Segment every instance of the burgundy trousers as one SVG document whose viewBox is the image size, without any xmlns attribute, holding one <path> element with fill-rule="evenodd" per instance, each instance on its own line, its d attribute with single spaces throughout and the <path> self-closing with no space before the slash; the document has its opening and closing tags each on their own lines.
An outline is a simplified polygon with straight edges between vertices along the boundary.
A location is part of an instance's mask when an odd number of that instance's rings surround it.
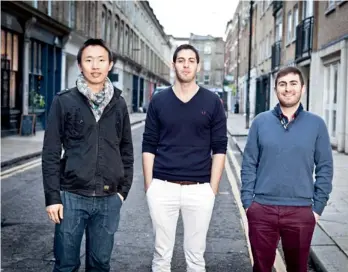
<svg viewBox="0 0 348 272">
<path fill-rule="evenodd" d="M 292 206 L 280 206 L 262 205 L 254 201 L 247 211 L 248 224 L 249 228 L 249 236 L 254 262 L 253 272 L 271 272 L 274 263 L 277 247 L 280 239 L 281 239 L 287 270 L 287 272 L 307 272 L 307 265 L 309 254 L 310 246 L 316 222 L 311 206 L 302 207 Z"/>
</svg>

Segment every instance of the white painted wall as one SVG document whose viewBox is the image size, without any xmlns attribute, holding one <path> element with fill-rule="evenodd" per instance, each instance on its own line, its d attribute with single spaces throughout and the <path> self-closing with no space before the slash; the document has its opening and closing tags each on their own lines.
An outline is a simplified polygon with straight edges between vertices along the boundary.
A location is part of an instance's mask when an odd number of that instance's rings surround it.
<svg viewBox="0 0 348 272">
<path fill-rule="evenodd" d="M 334 53 L 340 52 L 340 59 L 339 57 L 340 64 L 338 72 L 337 100 L 336 117 L 336 137 L 331 139 L 331 143 L 337 146 L 337 151 L 348 153 L 348 78 L 348 44 L 345 40 L 341 42 L 333 45 L 318 52 L 314 52 L 312 56 L 310 74 L 310 111 L 321 116 L 325 121 L 325 102 L 324 100 L 326 96 L 325 87 L 326 79 L 325 66 L 332 60 L 338 61 L 337 57 L 333 59 L 329 57 Z M 329 126 L 329 132 L 331 127 Z"/>
</svg>

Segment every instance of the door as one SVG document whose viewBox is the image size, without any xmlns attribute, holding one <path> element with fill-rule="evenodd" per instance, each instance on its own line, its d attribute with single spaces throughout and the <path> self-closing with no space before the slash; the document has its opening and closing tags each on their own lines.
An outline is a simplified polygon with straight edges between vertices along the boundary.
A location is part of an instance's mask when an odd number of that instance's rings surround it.
<svg viewBox="0 0 348 272">
<path fill-rule="evenodd" d="M 133 112 L 137 112 L 138 110 L 138 100 L 139 102 L 138 94 L 139 89 L 138 91 L 139 84 L 138 86 L 139 77 L 135 75 L 133 75 L 133 82 L 132 87 L 133 85 L 132 96 L 132 102 Z"/>
</svg>

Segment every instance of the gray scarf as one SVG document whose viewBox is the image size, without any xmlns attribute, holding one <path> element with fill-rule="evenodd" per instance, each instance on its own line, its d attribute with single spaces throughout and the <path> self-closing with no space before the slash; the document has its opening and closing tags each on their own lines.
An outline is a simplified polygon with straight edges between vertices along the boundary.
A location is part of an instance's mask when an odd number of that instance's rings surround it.
<svg viewBox="0 0 348 272">
<path fill-rule="evenodd" d="M 112 82 L 107 77 L 104 84 L 104 88 L 99 93 L 95 93 L 89 88 L 87 83 L 83 75 L 81 74 L 77 77 L 76 85 L 79 92 L 86 96 L 90 104 L 93 113 L 95 117 L 97 122 L 98 122 L 101 117 L 104 110 L 111 100 L 114 94 L 114 88 Z"/>
</svg>

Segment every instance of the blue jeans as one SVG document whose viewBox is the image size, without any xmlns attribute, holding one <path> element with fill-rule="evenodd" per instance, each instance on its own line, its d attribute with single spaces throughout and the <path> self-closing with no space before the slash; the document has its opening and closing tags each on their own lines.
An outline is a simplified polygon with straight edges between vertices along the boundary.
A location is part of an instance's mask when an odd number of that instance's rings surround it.
<svg viewBox="0 0 348 272">
<path fill-rule="evenodd" d="M 93 272 L 99 272 L 110 271 L 110 260 L 114 242 L 114 235 L 118 228 L 120 216 L 120 209 L 122 205 L 122 201 L 118 195 L 107 196 L 103 197 L 87 197 L 64 191 L 60 193 L 63 205 L 63 219 L 60 224 L 56 224 L 55 232 L 54 245 L 55 264 L 53 272 L 69 272 L 78 271 L 80 264 L 80 250 L 83 234 L 86 229 L 86 271 Z"/>
</svg>

